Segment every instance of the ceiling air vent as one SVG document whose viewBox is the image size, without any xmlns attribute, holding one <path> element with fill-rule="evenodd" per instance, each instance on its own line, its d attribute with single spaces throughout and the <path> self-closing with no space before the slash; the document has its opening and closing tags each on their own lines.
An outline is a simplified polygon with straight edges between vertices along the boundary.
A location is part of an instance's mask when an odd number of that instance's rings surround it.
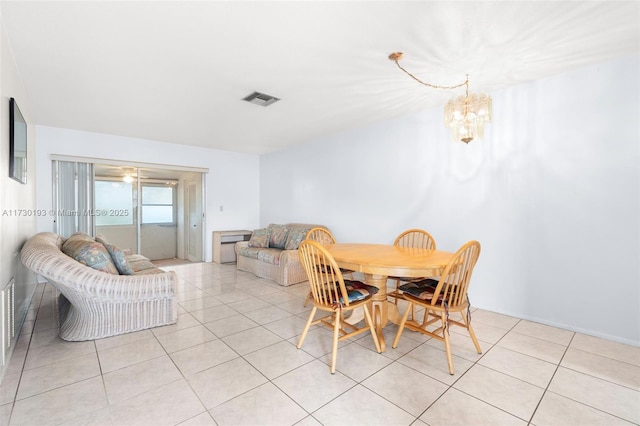
<svg viewBox="0 0 640 426">
<path fill-rule="evenodd" d="M 257 92 L 253 92 L 253 93 L 243 98 L 243 100 L 257 105 L 266 106 L 270 105 L 280 100 L 280 99 L 266 94 Z"/>
</svg>

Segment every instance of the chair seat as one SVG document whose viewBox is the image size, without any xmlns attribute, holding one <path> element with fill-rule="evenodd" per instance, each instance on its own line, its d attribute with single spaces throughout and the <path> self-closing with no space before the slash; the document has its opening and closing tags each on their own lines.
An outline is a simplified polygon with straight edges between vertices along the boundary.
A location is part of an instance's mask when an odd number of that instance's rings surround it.
<svg viewBox="0 0 640 426">
<path fill-rule="evenodd" d="M 362 300 L 367 298 L 372 295 L 376 294 L 378 291 L 377 287 L 368 285 L 359 281 L 344 280 L 345 286 L 347 291 L 349 302 L 354 302 Z M 343 304 L 343 300 L 341 296 L 340 301 Z"/>
<path fill-rule="evenodd" d="M 424 277 L 417 277 L 419 278 L 413 277 L 412 277 L 392 276 L 389 276 L 388 279 L 394 280 L 398 280 L 404 282 L 414 282 L 421 281 L 427 279 Z"/>
<path fill-rule="evenodd" d="M 422 300 L 429 301 L 432 299 L 438 284 L 438 280 L 428 278 L 420 281 L 407 283 L 400 286 L 399 289 L 401 291 Z M 441 299 L 442 295 L 438 298 Z"/>
<path fill-rule="evenodd" d="M 340 272 L 344 275 L 346 275 L 354 273 L 355 271 L 347 269 L 340 268 Z M 322 266 L 319 266 L 319 270 L 323 272 L 326 272 L 327 269 L 326 268 L 324 265 L 320 265 Z"/>
</svg>

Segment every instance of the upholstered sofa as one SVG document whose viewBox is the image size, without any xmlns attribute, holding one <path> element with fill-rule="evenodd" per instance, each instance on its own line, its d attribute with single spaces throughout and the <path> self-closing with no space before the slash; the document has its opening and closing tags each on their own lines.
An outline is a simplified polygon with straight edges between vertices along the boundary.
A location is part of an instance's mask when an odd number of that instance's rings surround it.
<svg viewBox="0 0 640 426">
<path fill-rule="evenodd" d="M 167 272 L 157 268 L 147 259 L 139 255 L 130 255 L 105 242 L 107 257 L 113 256 L 115 262 L 106 258 L 100 242 L 93 240 L 87 235 L 72 235 L 68 240 L 54 233 L 45 232 L 34 235 L 26 242 L 21 252 L 21 261 L 28 268 L 43 277 L 61 293 L 59 299 L 60 330 L 59 334 L 62 339 L 72 341 L 92 340 L 174 323 L 177 321 L 177 302 L 175 296 L 178 280 L 174 271 Z M 87 260 L 77 260 L 65 252 L 73 255 L 88 254 Z M 83 239 L 88 240 L 84 249 L 80 248 Z M 114 251 L 122 255 L 114 257 Z"/>
<path fill-rule="evenodd" d="M 273 280 L 283 286 L 287 286 L 308 280 L 307 276 L 299 260 L 297 248 L 301 241 L 305 239 L 309 230 L 315 227 L 325 227 L 320 225 L 292 223 L 281 225 L 272 223 L 266 228 L 254 230 L 250 240 L 236 243 L 235 247 L 238 270 L 251 272 L 259 277 Z"/>
</svg>

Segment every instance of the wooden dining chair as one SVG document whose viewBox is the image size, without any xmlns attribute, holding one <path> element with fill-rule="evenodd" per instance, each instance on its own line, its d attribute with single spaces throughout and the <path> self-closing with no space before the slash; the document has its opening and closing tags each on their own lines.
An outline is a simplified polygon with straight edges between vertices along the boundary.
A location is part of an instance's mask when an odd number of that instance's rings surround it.
<svg viewBox="0 0 640 426">
<path fill-rule="evenodd" d="M 428 232 L 421 229 L 410 229 L 401 233 L 394 241 L 394 246 L 413 248 L 421 248 L 431 250 L 436 250 L 436 243 L 434 238 Z M 394 298 L 394 303 L 398 305 L 398 299 L 402 297 L 400 287 L 402 283 L 420 281 L 429 277 L 418 277 L 418 278 L 394 276 L 389 276 L 388 279 L 395 280 L 395 290 L 388 293 L 387 296 Z"/>
<path fill-rule="evenodd" d="M 344 280 L 342 273 L 331 255 L 326 248 L 316 241 L 303 240 L 298 249 L 300 260 L 308 276 L 312 298 L 313 307 L 298 343 L 297 348 L 301 348 L 311 325 L 321 324 L 333 330 L 332 353 L 330 372 L 335 374 L 338 342 L 370 330 L 376 348 L 379 354 L 381 349 L 370 313 L 371 301 L 371 296 L 377 293 L 377 288 L 358 281 Z M 359 328 L 344 321 L 344 314 L 360 307 L 364 309 L 366 326 Z M 313 320 L 318 310 L 331 313 L 319 319 Z"/>
<path fill-rule="evenodd" d="M 305 239 L 316 241 L 325 246 L 336 243 L 335 239 L 331 232 L 327 229 L 322 227 L 315 227 L 310 229 L 307 234 Z"/>
<path fill-rule="evenodd" d="M 467 292 L 472 273 L 480 253 L 480 243 L 476 241 L 469 241 L 460 248 L 445 268 L 439 280 L 429 279 L 403 284 L 400 288 L 403 298 L 409 302 L 409 306 L 405 312 L 402 319 L 392 346 L 396 348 L 405 327 L 444 342 L 448 365 L 450 375 L 454 375 L 454 369 L 449 336 L 449 326 L 454 325 L 466 328 L 478 354 L 482 353 L 481 348 L 471 325 L 470 307 Z M 422 323 L 418 325 L 413 322 L 407 322 L 409 313 L 415 305 L 423 307 L 425 311 Z M 427 331 L 427 327 L 435 323 L 439 323 L 437 329 Z M 449 317 L 455 313 L 460 313 L 461 320 L 455 320 Z"/>
<path fill-rule="evenodd" d="M 315 227 L 310 229 L 305 239 L 306 239 L 318 242 L 324 246 L 337 243 L 334 237 L 328 229 L 321 227 Z M 348 279 L 353 279 L 353 275 L 352 275 L 354 271 L 345 269 L 340 269 L 344 277 Z M 307 294 L 303 306 L 306 307 L 311 299 L 312 296 L 311 291 Z"/>
</svg>

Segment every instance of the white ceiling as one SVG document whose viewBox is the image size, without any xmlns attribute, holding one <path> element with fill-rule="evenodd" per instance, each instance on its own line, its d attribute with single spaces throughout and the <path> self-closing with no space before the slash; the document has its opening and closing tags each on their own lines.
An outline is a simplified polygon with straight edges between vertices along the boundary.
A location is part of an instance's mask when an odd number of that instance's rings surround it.
<svg viewBox="0 0 640 426">
<path fill-rule="evenodd" d="M 1 1 L 1 15 L 22 79 L 27 89 L 31 120 L 38 124 L 257 154 L 269 153 L 325 135 L 426 108 L 443 105 L 447 98 L 460 93 L 429 89 L 415 83 L 386 58 L 391 51 L 405 52 L 402 65 L 424 80 L 443 85 L 460 83 L 469 72 L 471 91 L 493 92 L 508 86 L 549 76 L 585 65 L 639 52 L 640 48 L 640 2 L 504 1 L 492 2 L 364 1 L 233 1 Z M 283 99 L 267 108 L 240 100 L 255 90 Z"/>
</svg>

